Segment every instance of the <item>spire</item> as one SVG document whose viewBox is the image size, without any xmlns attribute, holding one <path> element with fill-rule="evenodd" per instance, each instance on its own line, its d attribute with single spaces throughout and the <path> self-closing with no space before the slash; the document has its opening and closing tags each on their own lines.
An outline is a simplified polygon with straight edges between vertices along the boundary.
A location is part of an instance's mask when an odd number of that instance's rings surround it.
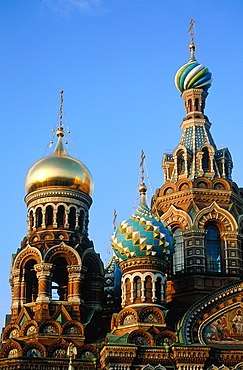
<svg viewBox="0 0 243 370">
<path fill-rule="evenodd" d="M 195 52 L 194 35 L 195 35 L 194 28 L 195 21 L 192 17 L 190 20 L 190 26 L 188 30 L 188 32 L 190 36 L 190 46 L 189 44 L 190 52 L 190 61 L 194 61 L 196 60 L 194 52 Z"/>
<path fill-rule="evenodd" d="M 141 152 L 141 160 L 140 164 L 141 174 L 141 182 L 139 186 L 140 198 L 140 205 L 145 205 L 147 206 L 146 198 L 146 194 L 147 188 L 144 182 L 144 165 L 145 157 L 146 157 L 143 150 Z"/>
</svg>

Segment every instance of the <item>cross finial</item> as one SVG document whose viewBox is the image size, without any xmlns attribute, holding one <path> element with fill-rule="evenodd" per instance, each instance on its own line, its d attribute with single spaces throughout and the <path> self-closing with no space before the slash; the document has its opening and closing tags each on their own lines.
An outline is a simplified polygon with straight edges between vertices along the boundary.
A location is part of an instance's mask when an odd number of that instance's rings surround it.
<svg viewBox="0 0 243 370">
<path fill-rule="evenodd" d="M 190 26 L 188 30 L 188 32 L 190 35 L 191 36 L 190 43 L 193 43 L 194 41 L 194 34 L 195 36 L 194 27 L 195 21 L 192 17 L 190 20 Z"/>
<path fill-rule="evenodd" d="M 116 220 L 117 216 L 116 209 L 114 209 L 114 211 L 113 216 L 114 216 L 113 220 L 112 224 L 113 222 L 114 233 L 116 230 Z"/>
<path fill-rule="evenodd" d="M 144 184 L 144 165 L 145 157 L 146 157 L 143 150 L 141 152 L 141 160 L 140 164 L 141 174 L 141 183 Z"/>
<path fill-rule="evenodd" d="M 190 20 L 190 26 L 188 30 L 188 32 L 190 35 L 190 61 L 194 61 L 196 60 L 194 52 L 195 52 L 194 35 L 195 35 L 194 28 L 195 21 L 192 17 Z"/>
<path fill-rule="evenodd" d="M 63 90 L 60 90 L 60 102 L 59 117 L 59 122 L 60 126 L 63 126 L 62 120 L 63 116 Z"/>
</svg>

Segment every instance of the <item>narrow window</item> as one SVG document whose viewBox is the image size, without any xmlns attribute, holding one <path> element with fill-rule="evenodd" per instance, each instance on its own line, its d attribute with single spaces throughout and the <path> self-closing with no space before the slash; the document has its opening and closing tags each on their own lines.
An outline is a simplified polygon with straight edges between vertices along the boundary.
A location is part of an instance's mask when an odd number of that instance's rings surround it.
<svg viewBox="0 0 243 370">
<path fill-rule="evenodd" d="M 57 226 L 59 227 L 64 226 L 64 206 L 60 205 L 58 208 L 57 215 Z"/>
<path fill-rule="evenodd" d="M 209 155 L 208 148 L 204 148 L 202 149 L 203 153 L 202 166 L 204 171 L 206 171 L 206 172 L 210 170 L 209 159 Z"/>
<path fill-rule="evenodd" d="M 69 224 L 69 228 L 73 230 L 75 229 L 76 221 L 76 210 L 73 206 L 72 208 L 71 206 L 68 219 Z"/>
<path fill-rule="evenodd" d="M 206 235 L 206 249 L 207 267 L 207 271 L 214 272 L 221 272 L 221 264 L 220 243 L 220 235 L 219 230 L 216 225 L 211 224 L 206 227 L 207 234 Z"/>
<path fill-rule="evenodd" d="M 160 301 L 161 301 L 161 293 L 162 279 L 159 277 L 158 277 L 155 284 L 156 294 L 155 292 L 157 300 Z"/>
<path fill-rule="evenodd" d="M 173 273 L 182 272 L 184 271 L 184 246 L 182 233 L 182 229 L 180 228 L 176 228 L 174 232 L 175 246 L 175 251 L 173 255 Z"/>
<path fill-rule="evenodd" d="M 137 277 L 134 280 L 134 287 L 135 297 L 136 299 L 140 299 L 141 295 L 141 278 Z"/>
<path fill-rule="evenodd" d="M 46 220 L 46 226 L 49 227 L 47 226 L 52 226 L 53 222 L 53 207 L 49 205 L 49 206 L 46 207 L 46 212 L 45 216 Z"/>
<path fill-rule="evenodd" d="M 37 228 L 41 227 L 42 223 L 42 210 L 39 206 L 36 211 L 36 222 Z"/>
</svg>

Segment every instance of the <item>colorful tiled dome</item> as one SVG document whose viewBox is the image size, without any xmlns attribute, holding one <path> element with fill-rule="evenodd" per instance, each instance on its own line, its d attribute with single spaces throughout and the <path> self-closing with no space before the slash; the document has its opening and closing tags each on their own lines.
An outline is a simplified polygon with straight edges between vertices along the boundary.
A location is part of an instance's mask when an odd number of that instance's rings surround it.
<svg viewBox="0 0 243 370">
<path fill-rule="evenodd" d="M 160 219 L 155 217 L 141 197 L 141 202 L 134 215 L 131 216 L 127 221 L 123 221 L 118 227 L 118 228 L 112 237 L 112 245 L 116 255 L 119 259 L 124 261 L 129 258 L 144 257 L 149 256 L 166 260 L 169 260 L 173 252 L 173 242 L 172 233 L 169 227 L 162 223 Z"/>
<path fill-rule="evenodd" d="M 200 88 L 204 90 L 208 90 L 212 83 L 212 76 L 211 72 L 209 72 L 208 68 L 204 67 L 204 65 L 198 63 L 195 58 L 194 53 L 195 47 L 194 43 L 190 44 L 191 58 L 189 62 L 185 65 L 180 68 L 176 74 L 175 79 L 175 84 L 178 90 L 182 92 L 189 89 L 194 88 Z"/>
</svg>

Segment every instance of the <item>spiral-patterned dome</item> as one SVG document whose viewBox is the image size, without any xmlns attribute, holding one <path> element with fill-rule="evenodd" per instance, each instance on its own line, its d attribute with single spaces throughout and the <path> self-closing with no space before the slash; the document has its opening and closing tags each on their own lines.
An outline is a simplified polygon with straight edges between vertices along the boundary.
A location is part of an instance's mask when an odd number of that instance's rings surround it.
<svg viewBox="0 0 243 370">
<path fill-rule="evenodd" d="M 112 243 L 116 256 L 121 260 L 125 261 L 129 258 L 144 257 L 148 256 L 165 260 L 169 260 L 174 250 L 173 243 L 172 232 L 160 219 L 155 217 L 146 204 L 141 204 L 141 202 L 134 215 L 131 216 L 127 221 L 123 221 L 118 227 L 118 228 L 112 237 Z"/>
<path fill-rule="evenodd" d="M 191 53 L 191 57 L 190 61 L 179 69 L 175 76 L 175 84 L 178 90 L 182 92 L 189 89 L 194 88 L 199 88 L 204 90 L 208 90 L 212 83 L 212 75 L 210 71 L 203 64 L 199 64 L 195 59 L 194 52 L 195 46 L 193 42 L 190 46 Z"/>
</svg>

